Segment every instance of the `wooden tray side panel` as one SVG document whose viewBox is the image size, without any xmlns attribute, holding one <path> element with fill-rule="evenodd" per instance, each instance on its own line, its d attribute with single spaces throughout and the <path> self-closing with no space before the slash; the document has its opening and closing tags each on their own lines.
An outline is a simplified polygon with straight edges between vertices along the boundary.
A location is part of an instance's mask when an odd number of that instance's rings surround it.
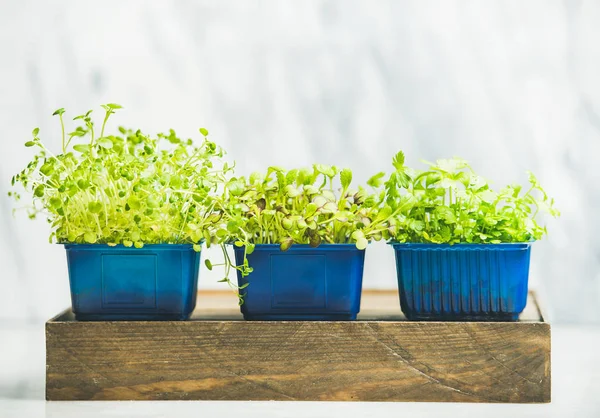
<svg viewBox="0 0 600 418">
<path fill-rule="evenodd" d="M 85 322 L 47 322 L 47 400 L 149 400 L 172 399 L 221 400 L 295 400 L 509 402 L 529 403 L 550 401 L 550 326 L 546 323 L 492 323 L 359 321 L 355 322 L 259 322 L 227 321 L 149 322 Z"/>
</svg>

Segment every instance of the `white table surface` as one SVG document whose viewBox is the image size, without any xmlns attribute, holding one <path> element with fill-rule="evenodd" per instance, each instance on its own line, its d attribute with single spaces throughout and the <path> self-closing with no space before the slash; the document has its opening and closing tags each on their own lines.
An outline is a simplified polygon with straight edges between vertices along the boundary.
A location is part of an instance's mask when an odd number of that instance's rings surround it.
<svg viewBox="0 0 600 418">
<path fill-rule="evenodd" d="M 552 403 L 539 405 L 493 404 L 394 403 L 300 402 L 144 401 L 100 402 L 48 402 L 44 401 L 45 357 L 44 327 L 42 323 L 18 323 L 0 322 L 0 417 L 146 417 L 237 417 L 247 418 L 258 417 L 345 417 L 361 416 L 368 417 L 480 417 L 485 418 L 504 417 L 600 417 L 600 327 L 568 325 L 552 325 Z"/>
</svg>

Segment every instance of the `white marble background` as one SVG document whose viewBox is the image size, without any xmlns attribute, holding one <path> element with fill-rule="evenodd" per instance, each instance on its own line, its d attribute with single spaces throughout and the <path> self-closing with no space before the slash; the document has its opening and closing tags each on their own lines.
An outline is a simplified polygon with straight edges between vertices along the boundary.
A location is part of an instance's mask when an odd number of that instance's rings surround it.
<svg viewBox="0 0 600 418">
<path fill-rule="evenodd" d="M 273 163 L 289 167 L 321 162 L 353 167 L 357 181 L 390 166 L 390 158 L 399 149 L 405 150 L 410 164 L 456 155 L 469 159 L 482 174 L 497 184 L 525 180 L 524 170 L 532 169 L 555 198 L 564 216 L 549 224 L 550 238 L 534 246 L 531 272 L 533 285 L 545 296 L 554 321 L 600 322 L 600 219 L 600 47 L 600 1 L 511 1 L 507 0 L 467 1 L 341 1 L 268 0 L 260 1 L 0 1 L 0 318 L 26 317 L 34 321 L 51 316 L 70 303 L 63 248 L 47 244 L 47 224 L 11 216 L 12 202 L 5 197 L 10 177 L 25 165 L 31 153 L 21 145 L 38 125 L 45 141 L 58 149 L 59 128 L 50 113 L 63 106 L 72 116 L 109 101 L 127 107 L 114 121 L 152 131 L 173 128 L 189 136 L 204 125 L 237 162 L 239 173 L 247 173 Z M 364 287 L 396 287 L 392 251 L 381 243 L 368 248 Z M 201 270 L 201 287 L 216 287 L 215 277 Z"/>
</svg>

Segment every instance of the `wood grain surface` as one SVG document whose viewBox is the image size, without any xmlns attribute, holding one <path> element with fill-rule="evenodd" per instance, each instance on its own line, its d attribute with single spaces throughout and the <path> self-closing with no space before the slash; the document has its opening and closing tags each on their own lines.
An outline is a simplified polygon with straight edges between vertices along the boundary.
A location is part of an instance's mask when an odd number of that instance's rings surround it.
<svg viewBox="0 0 600 418">
<path fill-rule="evenodd" d="M 297 400 L 503 402 L 533 403 L 550 401 L 550 325 L 545 321 L 533 296 L 519 322 L 407 322 L 399 311 L 397 292 L 363 292 L 362 312 L 359 320 L 352 322 L 244 322 L 235 305 L 235 296 L 220 292 L 199 293 L 198 306 L 191 321 L 147 322 L 77 322 L 69 310 L 46 323 L 47 364 L 46 395 L 48 400 L 155 400 L 166 399 L 241 400 Z"/>
</svg>

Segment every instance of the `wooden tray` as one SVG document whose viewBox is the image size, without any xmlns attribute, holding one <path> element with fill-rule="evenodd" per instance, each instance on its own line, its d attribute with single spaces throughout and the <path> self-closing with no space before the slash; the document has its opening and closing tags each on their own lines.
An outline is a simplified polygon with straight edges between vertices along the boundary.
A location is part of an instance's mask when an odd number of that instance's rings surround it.
<svg viewBox="0 0 600 418">
<path fill-rule="evenodd" d="M 197 308 L 190 321 L 148 322 L 77 322 L 68 309 L 46 323 L 46 399 L 51 400 L 324 400 L 355 401 L 499 402 L 528 403 L 550 402 L 551 385 L 550 358 L 550 325 L 544 318 L 534 294 L 530 294 L 527 307 L 518 322 L 409 322 L 400 313 L 397 291 L 364 291 L 361 314 L 356 322 L 245 322 L 239 312 L 236 297 L 228 292 L 199 292 Z"/>
</svg>

